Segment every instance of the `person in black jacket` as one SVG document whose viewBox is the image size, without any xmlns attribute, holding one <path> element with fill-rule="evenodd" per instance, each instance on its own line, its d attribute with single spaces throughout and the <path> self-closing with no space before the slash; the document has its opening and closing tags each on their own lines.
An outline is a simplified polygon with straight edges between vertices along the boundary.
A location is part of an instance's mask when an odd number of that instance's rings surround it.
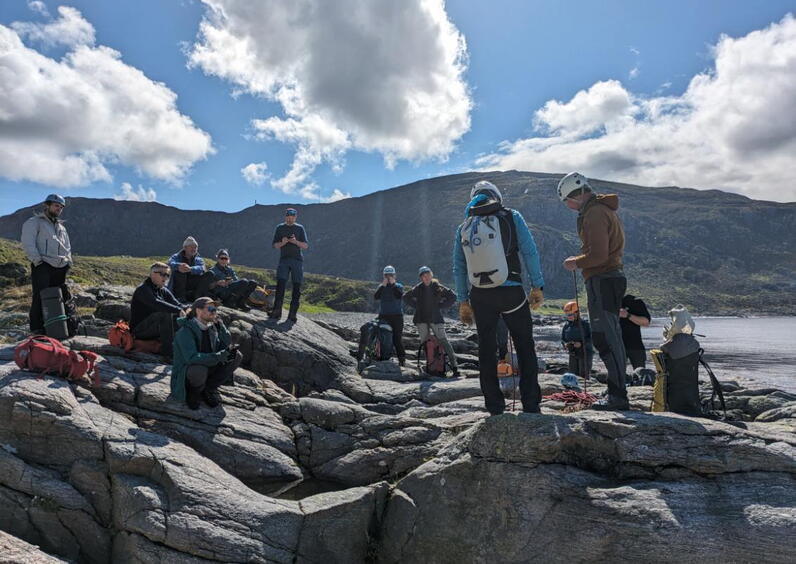
<svg viewBox="0 0 796 564">
<path fill-rule="evenodd" d="M 170 275 L 169 265 L 161 262 L 156 262 L 150 266 L 150 276 L 134 292 L 131 304 L 131 311 L 130 328 L 134 337 L 141 340 L 158 339 L 161 344 L 161 353 L 167 357 L 172 357 L 175 328 L 174 322 L 176 318 L 185 314 L 188 305 L 180 302 L 169 289 L 165 287 Z"/>
<path fill-rule="evenodd" d="M 623 297 L 619 315 L 623 341 L 627 358 L 631 363 L 634 369 L 639 368 L 644 368 L 646 363 L 646 350 L 642 340 L 641 327 L 649 327 L 651 320 L 651 315 L 644 301 L 632 295 L 628 294 Z"/>
<path fill-rule="evenodd" d="M 380 302 L 379 313 L 379 319 L 385 321 L 393 328 L 393 344 L 401 367 L 405 365 L 406 355 L 402 339 L 404 321 L 403 312 L 403 285 L 396 280 L 396 270 L 393 266 L 389 265 L 383 269 L 383 281 L 375 292 L 374 299 Z"/>
<path fill-rule="evenodd" d="M 453 378 L 459 376 L 458 367 L 454 351 L 446 336 L 443 317 L 441 311 L 451 307 L 456 301 L 456 296 L 452 290 L 442 285 L 433 277 L 433 273 L 428 266 L 422 266 L 419 270 L 420 282 L 404 295 L 404 302 L 415 309 L 413 320 L 417 328 L 421 343 L 424 343 L 432 333 L 444 348 L 452 369 Z"/>
<path fill-rule="evenodd" d="M 590 325 L 588 321 L 580 318 L 578 304 L 574 301 L 569 301 L 563 308 L 567 320 L 562 328 L 561 341 L 563 348 L 569 352 L 568 370 L 581 377 L 588 377 L 591 372 L 593 360 L 593 349 Z M 581 328 L 584 335 L 581 335 Z"/>
</svg>

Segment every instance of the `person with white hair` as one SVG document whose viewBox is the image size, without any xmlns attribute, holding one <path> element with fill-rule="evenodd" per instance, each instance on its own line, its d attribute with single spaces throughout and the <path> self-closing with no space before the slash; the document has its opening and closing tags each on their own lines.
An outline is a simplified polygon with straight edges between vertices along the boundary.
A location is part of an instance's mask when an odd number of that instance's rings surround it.
<svg viewBox="0 0 796 564">
<path fill-rule="evenodd" d="M 215 275 L 207 270 L 204 260 L 198 253 L 198 241 L 192 236 L 188 236 L 183 243 L 181 250 L 170 257 L 168 264 L 172 273 L 168 287 L 177 299 L 182 302 L 191 302 L 198 298 L 210 295 L 210 287 L 215 280 Z"/>
</svg>

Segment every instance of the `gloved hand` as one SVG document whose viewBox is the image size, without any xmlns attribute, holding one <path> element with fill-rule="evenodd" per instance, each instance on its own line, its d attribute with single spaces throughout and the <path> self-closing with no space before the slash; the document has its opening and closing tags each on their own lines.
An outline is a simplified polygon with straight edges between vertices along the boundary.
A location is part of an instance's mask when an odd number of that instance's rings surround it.
<svg viewBox="0 0 796 564">
<path fill-rule="evenodd" d="M 228 361 L 229 359 L 230 354 L 228 349 L 224 349 L 215 353 L 219 363 L 224 363 Z"/>
<path fill-rule="evenodd" d="M 544 301 L 544 297 L 543 292 L 541 288 L 532 288 L 531 292 L 529 293 L 528 298 L 529 303 L 532 310 L 537 310 L 541 306 Z"/>
<path fill-rule="evenodd" d="M 462 301 L 459 306 L 459 313 L 460 321 L 466 325 L 472 325 L 474 322 L 474 313 L 469 301 Z"/>
</svg>

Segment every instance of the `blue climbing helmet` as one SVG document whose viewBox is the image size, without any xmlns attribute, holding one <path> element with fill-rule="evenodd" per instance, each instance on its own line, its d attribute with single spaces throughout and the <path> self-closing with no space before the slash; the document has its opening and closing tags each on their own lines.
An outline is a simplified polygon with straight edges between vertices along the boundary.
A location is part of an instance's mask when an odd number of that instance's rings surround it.
<svg viewBox="0 0 796 564">
<path fill-rule="evenodd" d="M 579 385 L 577 376 L 573 373 L 565 373 L 562 377 L 560 383 L 567 389 L 575 390 L 576 391 L 580 391 L 580 387 Z"/>
<path fill-rule="evenodd" d="M 66 201 L 61 195 L 57 194 L 49 194 L 44 201 L 45 204 L 53 203 L 57 203 L 63 206 L 66 206 Z"/>
</svg>

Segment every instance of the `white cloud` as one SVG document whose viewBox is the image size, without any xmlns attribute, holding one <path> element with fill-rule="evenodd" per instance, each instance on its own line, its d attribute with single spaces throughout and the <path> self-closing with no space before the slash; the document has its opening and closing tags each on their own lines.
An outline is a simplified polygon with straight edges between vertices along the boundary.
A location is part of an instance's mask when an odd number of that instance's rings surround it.
<svg viewBox="0 0 796 564">
<path fill-rule="evenodd" d="M 714 68 L 695 76 L 682 96 L 661 96 L 646 98 L 635 96 L 613 81 L 608 98 L 619 102 L 607 105 L 585 103 L 591 99 L 605 100 L 593 95 L 598 83 L 566 103 L 550 101 L 537 114 L 540 124 L 550 134 L 502 143 L 499 152 L 479 158 L 478 164 L 485 168 L 558 171 L 578 170 L 590 176 L 649 185 L 673 185 L 727 189 L 753 197 L 785 201 L 796 201 L 796 185 L 792 180 L 796 151 L 796 18 L 789 14 L 779 22 L 739 38 L 722 36 L 713 50 Z"/>
<path fill-rule="evenodd" d="M 60 6 L 56 9 L 61 17 L 48 23 L 15 22 L 10 25 L 20 36 L 32 41 L 38 41 L 48 46 L 64 45 L 68 47 L 73 47 L 79 45 L 93 45 L 95 40 L 95 31 L 92 25 L 84 19 L 77 9 L 66 6 Z M 32 9 L 49 17 L 46 7 L 40 3 L 28 4 Z M 44 12 L 40 11 L 43 7 Z"/>
<path fill-rule="evenodd" d="M 249 183 L 257 186 L 261 185 L 269 178 L 269 174 L 267 172 L 267 163 L 263 162 L 258 163 L 250 163 L 241 169 L 241 173 L 245 180 Z"/>
<path fill-rule="evenodd" d="M 44 3 L 40 0 L 29 0 L 27 4 L 28 8 L 36 12 L 45 17 L 50 17 L 49 11 Z"/>
<path fill-rule="evenodd" d="M 124 182 L 121 186 L 122 192 L 114 196 L 115 200 L 133 201 L 142 202 L 155 202 L 157 198 L 156 190 L 149 188 L 145 188 L 140 185 L 135 190 L 130 183 Z"/>
<path fill-rule="evenodd" d="M 639 66 L 635 66 L 629 71 L 628 76 L 629 79 L 635 79 L 640 74 L 640 70 Z"/>
<path fill-rule="evenodd" d="M 130 166 L 149 176 L 172 182 L 179 182 L 193 164 L 213 152 L 209 135 L 195 126 L 190 118 L 180 113 L 176 107 L 176 94 L 163 84 L 151 80 L 139 70 L 124 63 L 119 53 L 109 48 L 82 43 L 74 44 L 61 60 L 54 60 L 24 45 L 18 32 L 0 24 L 0 175 L 13 180 L 28 180 L 60 187 L 84 185 L 94 181 L 111 181 L 111 174 L 105 165 L 118 164 Z M 91 26 L 75 11 L 86 26 Z"/>
<path fill-rule="evenodd" d="M 466 47 L 463 37 L 448 19 L 442 0 L 343 0 L 328 2 L 322 0 L 264 1 L 254 3 L 247 0 L 203 0 L 209 8 L 189 55 L 190 64 L 232 83 L 237 90 L 279 102 L 285 115 L 252 121 L 257 137 L 296 145 L 293 165 L 283 177 L 272 180 L 272 186 L 285 192 L 313 191 L 311 175 L 323 163 L 342 170 L 346 151 L 357 150 L 381 153 L 389 167 L 399 160 L 445 159 L 455 149 L 455 144 L 470 127 L 471 100 L 463 75 L 466 64 Z"/>
</svg>

